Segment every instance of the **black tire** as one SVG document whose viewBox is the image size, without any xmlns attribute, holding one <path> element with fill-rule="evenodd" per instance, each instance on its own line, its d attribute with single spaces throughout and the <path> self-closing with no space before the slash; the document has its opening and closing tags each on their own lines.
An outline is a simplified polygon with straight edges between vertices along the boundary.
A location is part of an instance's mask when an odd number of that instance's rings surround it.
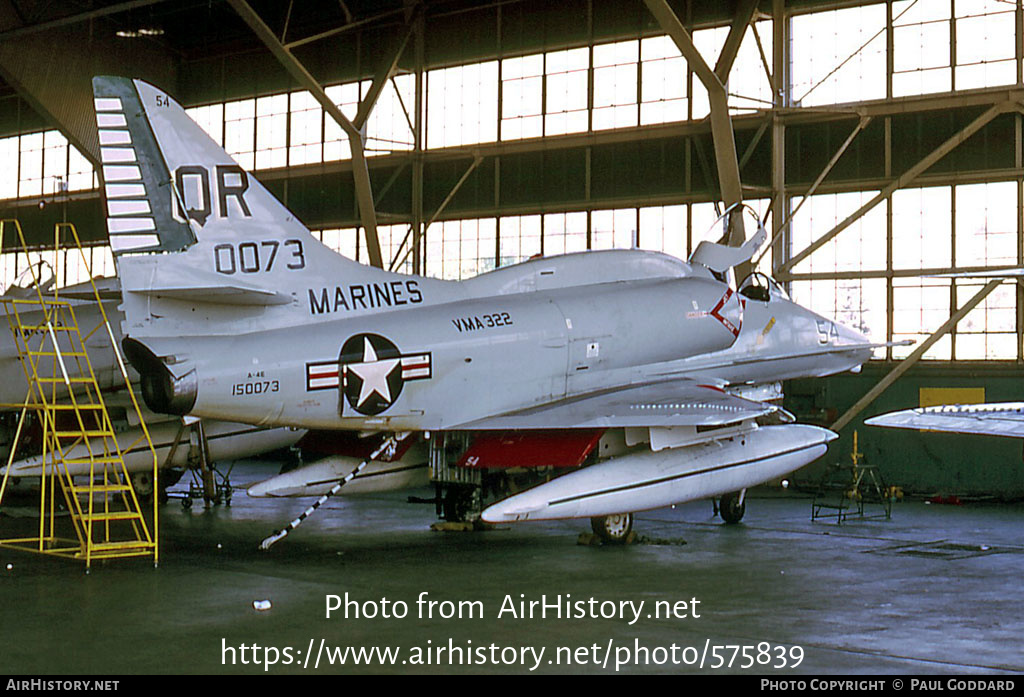
<svg viewBox="0 0 1024 697">
<path fill-rule="evenodd" d="M 633 518 L 633 513 L 625 513 L 591 518 L 591 526 L 594 533 L 604 542 L 608 544 L 625 544 L 632 532 Z"/>
<path fill-rule="evenodd" d="M 731 492 L 722 496 L 719 505 L 719 512 L 721 517 L 726 524 L 735 524 L 741 521 L 745 512 L 745 499 L 741 504 L 740 499 L 740 492 Z"/>
</svg>

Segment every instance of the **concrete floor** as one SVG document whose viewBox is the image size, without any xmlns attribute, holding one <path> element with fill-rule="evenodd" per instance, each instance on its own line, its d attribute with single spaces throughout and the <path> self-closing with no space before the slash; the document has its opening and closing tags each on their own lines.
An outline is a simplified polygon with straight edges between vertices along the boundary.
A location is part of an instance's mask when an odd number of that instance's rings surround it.
<svg viewBox="0 0 1024 697">
<path fill-rule="evenodd" d="M 810 522 L 810 498 L 754 495 L 742 525 L 723 527 L 705 502 L 638 515 L 637 531 L 660 542 L 615 548 L 578 546 L 577 535 L 590 527 L 586 521 L 529 524 L 481 533 L 432 533 L 433 507 L 406 504 L 403 495 L 331 501 L 268 553 L 256 550 L 259 541 L 303 511 L 309 500 L 257 500 L 238 494 L 230 507 L 184 509 L 174 501 L 163 508 L 160 568 L 134 559 L 99 564 L 86 576 L 78 563 L 0 549 L 0 674 L 251 674 L 263 672 L 267 646 L 280 652 L 269 673 L 445 673 L 528 672 L 539 661 L 528 651 L 521 661 L 520 646 L 545 651 L 535 672 L 612 673 L 618 658 L 621 672 L 821 674 L 982 674 L 1024 671 L 1024 621 L 1019 598 L 1024 571 L 1023 506 L 896 504 L 891 521 Z M 517 601 L 570 596 L 570 601 L 645 601 L 640 619 L 600 618 L 519 618 L 499 613 L 507 595 Z M 329 665 L 323 647 L 401 647 L 396 664 Z M 347 594 L 372 609 L 409 607 L 406 618 L 325 618 L 326 596 Z M 417 600 L 424 591 L 435 601 L 477 601 L 483 617 L 420 618 Z M 692 601 L 701 617 L 653 617 L 655 601 Z M 737 650 L 732 668 L 712 669 L 714 645 L 751 646 L 746 658 Z M 235 483 L 257 480 L 275 472 L 270 463 L 246 463 L 235 470 Z M 442 666 L 402 663 L 443 645 Z M 0 517 L 0 537 L 11 537 L 32 521 Z M 466 650 L 459 665 L 448 665 L 449 644 Z M 760 643 L 770 645 L 769 666 L 756 664 Z M 804 652 L 798 667 L 773 670 L 784 658 L 791 666 L 799 652 Z M 674 658 L 689 663 L 704 654 L 705 667 L 671 664 Z M 270 600 L 270 610 L 255 611 L 253 601 Z M 251 646 L 259 645 L 257 666 Z M 728 662 L 732 649 L 719 651 Z"/>
</svg>

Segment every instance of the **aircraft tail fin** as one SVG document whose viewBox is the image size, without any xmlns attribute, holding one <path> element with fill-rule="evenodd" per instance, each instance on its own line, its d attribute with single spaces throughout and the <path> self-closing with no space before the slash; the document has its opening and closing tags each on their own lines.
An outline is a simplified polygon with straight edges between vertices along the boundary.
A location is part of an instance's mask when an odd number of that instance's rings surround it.
<svg viewBox="0 0 1024 697">
<path fill-rule="evenodd" d="M 119 77 L 95 76 L 93 84 L 109 236 L 124 295 L 125 333 L 136 337 L 150 335 L 226 334 L 384 310 L 423 301 L 427 279 L 414 280 L 346 259 L 313 238 L 303 224 L 187 115 L 184 109 L 163 91 L 142 81 Z"/>
<path fill-rule="evenodd" d="M 142 81 L 119 77 L 99 76 L 92 79 L 102 163 L 102 178 L 107 202 L 108 226 L 114 255 L 142 252 L 180 252 L 205 239 L 237 237 L 253 229 L 281 226 L 289 233 L 307 232 L 291 213 L 246 172 L 188 116 L 184 109 L 164 92 Z"/>
</svg>

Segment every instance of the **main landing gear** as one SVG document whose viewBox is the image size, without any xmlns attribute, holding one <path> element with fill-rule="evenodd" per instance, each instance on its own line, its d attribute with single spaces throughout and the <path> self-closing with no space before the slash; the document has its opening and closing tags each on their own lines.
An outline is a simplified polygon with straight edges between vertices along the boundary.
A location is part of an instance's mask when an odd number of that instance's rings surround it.
<svg viewBox="0 0 1024 697">
<path fill-rule="evenodd" d="M 726 524 L 735 524 L 740 522 L 745 512 L 745 490 L 728 493 L 722 496 L 719 503 L 718 510 L 721 517 Z"/>
<path fill-rule="evenodd" d="M 606 544 L 626 544 L 632 531 L 633 513 L 625 513 L 591 518 L 591 526 L 594 533 Z"/>
</svg>

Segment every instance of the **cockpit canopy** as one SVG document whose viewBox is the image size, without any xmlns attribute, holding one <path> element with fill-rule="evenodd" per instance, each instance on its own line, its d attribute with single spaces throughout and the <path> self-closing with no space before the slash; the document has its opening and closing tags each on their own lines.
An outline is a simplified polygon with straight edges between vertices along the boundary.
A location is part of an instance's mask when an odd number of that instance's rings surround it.
<svg viewBox="0 0 1024 697">
<path fill-rule="evenodd" d="M 749 299 L 764 302 L 768 302 L 774 298 L 779 298 L 789 300 L 789 296 L 781 286 L 772 278 L 761 272 L 753 272 L 745 278 L 739 287 L 739 294 Z"/>
</svg>

